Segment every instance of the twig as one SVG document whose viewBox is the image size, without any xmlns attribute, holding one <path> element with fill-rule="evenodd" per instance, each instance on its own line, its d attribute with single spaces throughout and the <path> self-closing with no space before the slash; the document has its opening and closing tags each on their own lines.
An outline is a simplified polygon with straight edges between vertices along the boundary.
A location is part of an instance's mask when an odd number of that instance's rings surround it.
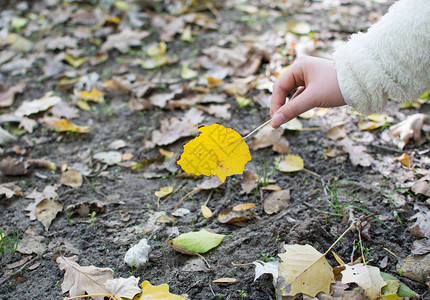
<svg viewBox="0 0 430 300">
<path fill-rule="evenodd" d="M 212 189 L 211 189 L 207 199 L 204 204 L 206 207 L 208 205 L 209 201 L 210 201 L 214 190 Z"/>
<path fill-rule="evenodd" d="M 322 177 L 320 175 L 312 171 L 305 168 L 303 168 L 303 170 L 315 176 L 320 177 Z"/>
<path fill-rule="evenodd" d="M 185 199 L 190 195 L 196 192 L 202 190 L 199 188 L 197 189 L 195 189 L 191 191 L 182 197 L 176 205 L 173 210 L 174 211 L 178 210 L 177 209 L 184 199 Z"/>
<path fill-rule="evenodd" d="M 366 263 L 363 250 L 362 244 L 361 231 L 359 227 L 358 229 L 359 242 L 361 253 L 361 255 L 363 260 L 363 264 L 366 265 Z"/>
<path fill-rule="evenodd" d="M 387 251 L 387 252 L 397 258 L 398 256 L 388 249 L 384 247 L 383 250 Z"/>
</svg>

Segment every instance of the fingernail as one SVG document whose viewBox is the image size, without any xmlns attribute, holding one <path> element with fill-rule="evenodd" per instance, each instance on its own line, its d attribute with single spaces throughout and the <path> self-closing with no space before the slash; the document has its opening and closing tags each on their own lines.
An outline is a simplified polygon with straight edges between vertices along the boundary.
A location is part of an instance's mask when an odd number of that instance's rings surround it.
<svg viewBox="0 0 430 300">
<path fill-rule="evenodd" d="M 274 114 L 272 124 L 275 126 L 279 126 L 283 123 L 284 119 L 283 115 L 280 113 L 275 113 L 275 116 Z"/>
</svg>

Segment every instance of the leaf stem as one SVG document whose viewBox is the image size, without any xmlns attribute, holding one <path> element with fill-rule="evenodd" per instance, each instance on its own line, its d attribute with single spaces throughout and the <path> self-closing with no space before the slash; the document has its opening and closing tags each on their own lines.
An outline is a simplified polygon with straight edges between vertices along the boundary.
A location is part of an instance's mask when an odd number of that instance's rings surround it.
<svg viewBox="0 0 430 300">
<path fill-rule="evenodd" d="M 267 125 L 271 122 L 272 122 L 272 119 L 271 119 L 267 121 L 256 128 L 244 137 L 241 139 L 245 140 L 246 139 L 262 128 Z"/>
<path fill-rule="evenodd" d="M 343 238 L 346 234 L 347 233 L 355 226 L 355 222 L 351 222 L 353 223 L 349 226 L 349 228 L 345 230 L 342 234 L 329 248 L 323 255 L 324 256 L 326 256 L 337 243 Z"/>
</svg>

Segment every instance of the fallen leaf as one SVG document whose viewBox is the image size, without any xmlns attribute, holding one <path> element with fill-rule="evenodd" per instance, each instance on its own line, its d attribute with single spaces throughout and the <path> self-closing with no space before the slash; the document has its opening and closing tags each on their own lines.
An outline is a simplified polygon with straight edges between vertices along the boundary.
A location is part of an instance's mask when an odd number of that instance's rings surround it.
<svg viewBox="0 0 430 300">
<path fill-rule="evenodd" d="M 397 265 L 396 264 L 396 269 L 402 276 L 424 284 L 430 281 L 430 253 L 425 255 L 410 255 L 403 259 L 400 259 Z"/>
<path fill-rule="evenodd" d="M 52 222 L 56 217 L 57 214 L 62 211 L 63 207 L 63 204 L 57 199 L 44 199 L 37 204 L 35 208 L 35 213 L 36 217 L 43 225 L 48 232 L 50 226 Z"/>
<path fill-rule="evenodd" d="M 83 182 L 83 178 L 81 173 L 79 171 L 71 169 L 65 172 L 61 175 L 60 182 L 62 184 L 73 188 L 77 188 L 81 186 Z"/>
<path fill-rule="evenodd" d="M 379 268 L 367 265 L 360 263 L 352 266 L 348 265 L 345 265 L 345 270 L 342 271 L 342 283 L 355 283 L 361 287 L 364 291 L 365 296 L 371 299 L 376 299 L 380 296 L 382 287 L 383 287 L 387 284 L 381 276 Z"/>
<path fill-rule="evenodd" d="M 100 161 L 109 165 L 113 165 L 117 164 L 122 161 L 122 156 L 120 152 L 116 151 L 109 151 L 107 152 L 100 152 L 94 155 L 94 159 L 100 160 Z"/>
<path fill-rule="evenodd" d="M 162 187 L 160 190 L 155 192 L 155 196 L 160 199 L 166 197 L 172 193 L 173 192 L 173 188 L 172 186 L 168 186 L 166 187 Z"/>
<path fill-rule="evenodd" d="M 289 144 L 287 140 L 283 135 L 284 131 L 282 128 L 275 129 L 270 126 L 266 126 L 261 129 L 252 137 L 251 148 L 254 150 L 271 146 L 274 151 L 283 154 L 287 153 L 290 149 Z"/>
<path fill-rule="evenodd" d="M 139 280 L 140 279 L 133 276 L 128 277 L 130 278 L 122 278 L 110 279 L 106 280 L 106 287 L 110 292 L 113 296 L 124 298 L 131 299 L 136 295 L 140 293 L 141 293 L 141 288 L 138 287 Z"/>
<path fill-rule="evenodd" d="M 135 267 L 136 268 L 140 268 L 147 262 L 149 258 L 148 257 L 151 250 L 151 246 L 148 243 L 147 239 L 143 237 L 143 239 L 139 241 L 139 243 L 131 247 L 126 253 L 124 258 L 124 262 L 129 266 Z"/>
<path fill-rule="evenodd" d="M 88 294 L 110 294 L 110 293 L 106 286 L 106 281 L 113 279 L 113 270 L 109 268 L 99 268 L 92 266 L 81 266 L 76 263 L 77 259 L 77 255 L 69 258 L 67 257 L 59 256 L 56 261 L 59 265 L 60 269 L 65 271 L 63 283 L 61 285 L 62 293 L 69 291 L 69 296 L 72 297 Z M 93 299 L 102 300 L 104 297 L 100 296 Z"/>
<path fill-rule="evenodd" d="M 252 211 L 239 210 L 223 209 L 218 215 L 218 220 L 220 223 L 227 224 L 235 224 L 244 222 L 251 219 L 255 217 L 255 213 L 251 212 Z"/>
<path fill-rule="evenodd" d="M 201 208 L 201 210 L 203 217 L 207 219 L 208 218 L 212 217 L 213 215 L 212 211 L 205 205 L 202 205 Z"/>
<path fill-rule="evenodd" d="M 258 175 L 254 172 L 250 170 L 245 170 L 242 175 L 241 180 L 240 178 L 240 183 L 243 191 L 247 194 L 251 193 L 257 186 L 258 184 Z"/>
<path fill-rule="evenodd" d="M 418 296 L 417 293 L 410 289 L 407 285 L 402 282 L 401 281 L 397 292 L 397 294 L 398 296 L 403 297 L 414 298 Z M 383 272 L 381 272 L 381 274 L 382 278 L 386 281 L 391 280 L 396 280 L 398 281 L 397 277 L 394 276 L 390 274 Z"/>
<path fill-rule="evenodd" d="M 191 232 L 180 235 L 172 240 L 173 244 L 184 248 L 191 252 L 198 253 L 204 253 L 214 248 L 219 245 L 225 236 L 226 235 L 212 233 L 204 229 L 199 230 L 201 231 L 195 232 Z"/>
<path fill-rule="evenodd" d="M 402 164 L 408 168 L 410 168 L 410 159 L 409 155 L 410 154 L 404 153 L 400 156 L 396 157 L 396 159 L 402 163 Z"/>
<path fill-rule="evenodd" d="M 344 138 L 342 142 L 345 151 L 349 153 L 349 157 L 353 165 L 359 165 L 365 167 L 367 167 L 371 165 L 374 161 L 373 157 L 366 153 L 366 147 L 362 145 L 353 144 L 355 143 L 350 139 L 348 138 Z"/>
<path fill-rule="evenodd" d="M 328 149 L 323 152 L 323 154 L 325 159 L 337 157 L 343 155 L 347 153 L 343 150 L 337 149 Z"/>
<path fill-rule="evenodd" d="M 346 137 L 346 131 L 343 126 L 344 126 L 344 124 L 340 124 L 330 128 L 327 132 L 327 135 L 330 139 L 335 140 L 340 140 Z"/>
<path fill-rule="evenodd" d="M 67 54 L 64 56 L 64 60 L 70 65 L 75 68 L 78 68 L 85 63 L 88 59 L 87 57 L 74 57 L 76 56 L 69 54 Z"/>
<path fill-rule="evenodd" d="M 153 299 L 162 300 L 187 300 L 187 298 L 185 297 L 172 294 L 169 291 L 169 287 L 167 284 L 163 284 L 156 286 L 152 286 L 149 281 L 146 281 L 142 282 L 142 294 L 138 295 L 133 298 L 133 300 L 149 300 Z"/>
<path fill-rule="evenodd" d="M 300 130 L 304 127 L 298 118 L 295 118 L 283 124 L 282 123 L 281 128 L 288 130 Z"/>
<path fill-rule="evenodd" d="M 277 185 L 273 184 L 270 184 L 264 187 L 262 187 L 263 190 L 274 191 L 279 191 L 283 189 Z"/>
<path fill-rule="evenodd" d="M 184 266 L 181 269 L 181 271 L 192 272 L 202 272 L 200 271 L 206 272 L 210 270 L 207 266 L 203 259 L 199 257 L 193 257 L 189 259 L 188 259 Z"/>
<path fill-rule="evenodd" d="M 30 115 L 43 111 L 45 111 L 51 107 L 61 102 L 62 101 L 60 97 L 56 96 L 51 96 L 52 93 L 47 93 L 44 97 L 31 101 L 26 101 L 22 103 L 14 113 L 17 117 L 29 116 Z"/>
<path fill-rule="evenodd" d="M 417 194 L 422 194 L 427 196 L 430 197 L 430 174 L 429 174 L 415 181 L 411 188 L 412 191 Z"/>
<path fill-rule="evenodd" d="M 61 132 L 68 132 L 85 133 L 93 129 L 93 126 L 85 126 L 77 125 L 73 123 L 69 120 L 61 119 L 63 120 L 53 120 L 45 119 L 45 124 L 46 122 L 47 126 L 56 131 Z"/>
<path fill-rule="evenodd" d="M 27 162 L 22 160 L 23 159 L 18 159 L 10 157 L 5 157 L 7 158 L 2 159 L 0 163 L 0 170 L 4 176 L 18 176 L 27 174 L 29 171 L 28 169 L 29 165 Z"/>
<path fill-rule="evenodd" d="M 284 160 L 283 160 L 278 164 L 277 169 L 282 172 L 296 172 L 304 169 L 304 164 L 303 159 L 299 156 L 290 154 L 285 156 Z"/>
<path fill-rule="evenodd" d="M 25 83 L 19 83 L 9 88 L 1 87 L 0 88 L 0 107 L 9 107 L 14 103 L 15 95 L 18 93 L 22 93 L 26 87 Z"/>
<path fill-rule="evenodd" d="M 430 210 L 425 206 L 419 205 L 415 205 L 414 208 L 415 210 L 419 210 L 419 212 L 415 214 L 415 215 L 411 217 L 411 220 L 416 220 L 414 224 L 410 227 L 407 230 L 413 234 L 415 236 L 421 238 L 430 238 Z"/>
<path fill-rule="evenodd" d="M 98 103 L 102 103 L 104 99 L 104 93 L 94 87 L 89 92 L 84 90 L 79 92 L 76 89 L 74 92 L 75 96 L 80 99 L 88 101 L 92 101 Z"/>
<path fill-rule="evenodd" d="M 184 152 L 181 157 L 177 162 L 185 172 L 197 175 L 216 175 L 223 183 L 226 177 L 235 174 L 241 174 L 244 170 L 245 165 L 251 158 L 248 147 L 240 135 L 232 129 L 224 127 L 216 123 L 210 126 L 204 126 L 198 129 L 201 133 L 198 137 L 184 145 Z"/>
<path fill-rule="evenodd" d="M 271 274 L 273 278 L 273 284 L 276 289 L 278 276 L 280 262 L 276 261 L 269 262 L 255 261 L 251 262 L 256 266 L 255 271 L 254 283 L 261 275 L 266 274 Z"/>
<path fill-rule="evenodd" d="M 306 35 L 310 33 L 311 31 L 311 27 L 309 23 L 302 21 L 289 20 L 287 23 L 288 29 L 293 33 L 300 35 Z"/>
<path fill-rule="evenodd" d="M 265 213 L 271 215 L 269 214 L 277 213 L 285 209 L 289 206 L 290 198 L 290 190 L 280 190 L 282 191 L 277 191 L 271 194 L 264 200 L 264 204 L 263 205 Z"/>
<path fill-rule="evenodd" d="M 153 131 L 152 136 L 152 141 L 145 141 L 145 148 L 152 148 L 156 145 L 166 145 L 170 144 L 174 142 L 180 138 L 193 135 L 197 133 L 198 129 L 196 125 L 200 123 L 203 119 L 202 112 L 194 108 L 189 110 L 181 120 L 176 118 L 166 119 L 161 121 L 161 126 L 160 130 Z"/>
<path fill-rule="evenodd" d="M 330 285 L 335 282 L 333 272 L 324 255 L 311 246 L 309 245 L 284 245 L 286 252 L 277 255 L 283 260 L 279 266 L 279 275 L 276 289 L 278 295 L 287 296 L 294 296 L 300 293 L 313 297 L 320 292 L 327 294 L 330 292 Z"/>
<path fill-rule="evenodd" d="M 131 46 L 139 46 L 142 44 L 141 40 L 151 34 L 147 31 L 133 30 L 129 27 L 125 27 L 120 33 L 114 34 L 109 35 L 106 41 L 101 47 L 100 49 L 102 52 L 106 52 L 114 48 L 123 53 L 128 52 Z"/>
<path fill-rule="evenodd" d="M 231 106 L 230 104 L 219 105 L 213 104 L 206 107 L 202 107 L 203 110 L 208 113 L 215 116 L 215 117 L 220 118 L 227 120 L 230 120 L 231 118 L 231 114 L 229 111 L 229 110 Z"/>
<path fill-rule="evenodd" d="M 426 140 L 422 136 L 421 131 L 424 123 L 428 122 L 429 115 L 420 113 L 422 114 L 415 114 L 408 117 L 403 121 L 390 127 L 388 133 L 395 141 L 399 149 L 403 149 L 405 145 L 409 142 L 412 137 L 419 146 Z"/>
<path fill-rule="evenodd" d="M 414 241 L 413 244 L 411 251 L 412 254 L 419 255 L 423 255 L 429 253 L 430 253 L 430 239 L 424 238 L 423 239 L 417 240 Z"/>
<path fill-rule="evenodd" d="M 7 131 L 0 127 L 0 145 L 5 145 L 9 143 L 13 142 L 17 140 L 17 137 L 11 134 Z"/>
<path fill-rule="evenodd" d="M 224 82 L 222 79 L 214 78 L 216 77 L 206 76 L 205 79 L 207 80 L 207 84 L 208 88 L 214 88 L 219 86 L 225 83 Z"/>
<path fill-rule="evenodd" d="M 8 188 L 8 187 L 1 185 L 0 186 L 0 196 L 4 196 L 9 199 L 10 198 L 11 198 L 15 195 L 15 191 L 12 191 L 14 190 Z"/>
<path fill-rule="evenodd" d="M 43 255 L 45 252 L 47 247 L 43 243 L 45 239 L 43 236 L 39 236 L 35 234 L 34 235 L 34 230 L 31 226 L 29 227 L 28 227 L 24 234 L 24 236 L 20 239 L 16 249 L 16 251 L 22 254 L 32 254 Z"/>
<path fill-rule="evenodd" d="M 235 211 L 245 211 L 250 209 L 254 207 L 255 205 L 255 203 L 242 203 L 244 204 L 239 204 L 233 207 L 232 210 Z"/>
</svg>

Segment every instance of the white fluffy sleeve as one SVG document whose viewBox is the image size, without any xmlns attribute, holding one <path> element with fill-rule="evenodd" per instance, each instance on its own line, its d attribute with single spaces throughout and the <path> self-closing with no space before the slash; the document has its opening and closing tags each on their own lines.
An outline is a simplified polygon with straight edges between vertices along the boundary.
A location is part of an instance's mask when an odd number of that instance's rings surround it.
<svg viewBox="0 0 430 300">
<path fill-rule="evenodd" d="M 335 50 L 333 57 L 335 61 L 339 85 L 346 102 L 363 114 L 369 114 L 380 111 L 385 105 L 389 95 L 399 101 L 409 101 L 417 98 L 430 88 L 430 0 L 400 0 L 391 6 L 387 14 L 385 15 L 365 33 L 354 34 L 348 42 Z"/>
</svg>

